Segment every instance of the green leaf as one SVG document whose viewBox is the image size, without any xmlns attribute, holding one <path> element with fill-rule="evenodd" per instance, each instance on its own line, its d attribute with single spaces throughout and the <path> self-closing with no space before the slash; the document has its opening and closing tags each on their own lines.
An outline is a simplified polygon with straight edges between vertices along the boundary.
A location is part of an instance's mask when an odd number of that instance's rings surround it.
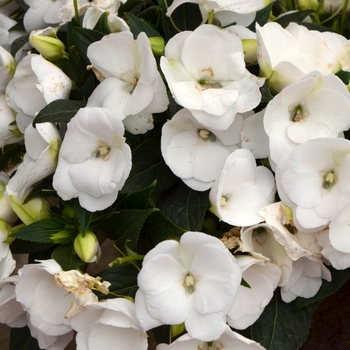
<svg viewBox="0 0 350 350">
<path fill-rule="evenodd" d="M 119 200 L 117 205 L 116 210 L 119 211 L 123 209 L 146 209 L 153 208 L 154 204 L 152 200 L 152 194 L 154 189 L 156 185 L 156 181 L 155 180 L 152 184 L 141 190 L 136 192 L 131 192 L 129 193 L 121 199 Z"/>
<path fill-rule="evenodd" d="M 161 36 L 156 30 L 149 25 L 146 21 L 135 16 L 129 13 L 126 16 L 128 22 L 130 27 L 130 29 L 133 34 L 135 39 L 136 39 L 138 35 L 142 32 L 146 32 L 144 33 L 149 37 L 157 37 Z"/>
<path fill-rule="evenodd" d="M 10 345 L 9 350 L 40 350 L 40 348 L 36 339 L 31 336 L 29 328 L 26 326 L 27 327 L 19 328 L 11 328 L 10 339 Z"/>
<path fill-rule="evenodd" d="M 202 17 L 199 8 L 198 4 L 185 3 L 176 8 L 172 14 L 170 18 L 164 14 L 168 11 L 164 1 L 162 5 L 163 13 L 163 27 L 166 40 L 168 40 L 175 35 L 179 33 L 179 31 L 194 30 L 200 25 L 202 21 Z M 168 1 L 168 5 L 169 7 L 173 1 Z"/>
<path fill-rule="evenodd" d="M 163 241 L 170 238 L 183 235 L 182 234 L 187 231 L 177 226 L 159 211 L 156 211 L 150 215 L 147 219 L 142 229 L 142 233 L 143 235 L 146 231 L 148 234 L 151 238 L 154 246 Z"/>
<path fill-rule="evenodd" d="M 261 102 L 266 104 L 270 102 L 273 98 L 273 96 L 270 91 L 269 86 L 267 78 L 263 85 L 260 89 L 261 95 L 262 95 Z"/>
<path fill-rule="evenodd" d="M 269 5 L 262 9 L 258 11 L 257 11 L 255 19 L 247 28 L 254 32 L 255 32 L 256 23 L 257 23 L 261 26 L 265 25 L 268 21 L 273 4 L 274 3 L 270 3 Z"/>
<path fill-rule="evenodd" d="M 107 12 L 103 12 L 98 21 L 93 29 L 96 31 L 97 31 L 106 35 L 110 34 L 111 32 L 110 28 L 108 24 L 108 19 L 109 13 Z"/>
<path fill-rule="evenodd" d="M 143 189 L 151 184 L 157 179 L 155 190 L 163 190 L 172 186 L 178 179 L 172 172 L 165 163 L 162 157 L 159 144 L 155 144 L 146 142 L 132 152 L 133 165 L 129 176 L 120 193 L 134 192 Z"/>
<path fill-rule="evenodd" d="M 123 246 L 129 239 L 131 249 L 135 249 L 139 236 L 142 227 L 147 218 L 150 214 L 159 209 L 153 208 L 142 210 L 124 210 L 117 212 L 107 221 L 106 226 L 106 230 L 110 232 L 111 239 L 116 240 L 117 243 Z"/>
<path fill-rule="evenodd" d="M 315 12 L 312 10 L 306 10 L 302 11 L 296 11 L 282 16 L 276 19 L 276 22 L 280 24 L 284 28 L 288 26 L 290 22 L 295 22 L 299 24 L 303 24 L 303 20 L 312 13 Z"/>
<path fill-rule="evenodd" d="M 336 77 L 337 76 L 342 80 L 345 85 L 349 85 L 350 81 L 350 72 L 345 72 L 347 71 L 340 70 L 340 71 L 336 73 Z"/>
<path fill-rule="evenodd" d="M 87 52 L 87 49 L 90 44 L 97 41 L 100 41 L 104 35 L 101 33 L 95 30 L 78 27 L 77 26 L 73 28 L 72 32 L 75 39 L 76 45 L 79 50 L 86 56 Z"/>
<path fill-rule="evenodd" d="M 86 106 L 87 101 L 76 101 L 70 100 L 60 99 L 52 102 L 41 110 L 35 118 L 33 122 L 33 127 L 37 123 L 50 122 L 54 122 L 67 123 L 73 118 L 80 108 L 82 108 Z"/>
<path fill-rule="evenodd" d="M 275 292 L 274 296 L 258 320 L 251 326 L 251 333 L 252 339 L 258 342 L 268 350 L 294 350 L 298 349 L 307 337 L 308 331 L 310 327 L 312 319 L 312 313 L 310 313 L 305 308 L 298 310 L 294 310 L 294 303 L 287 303 L 283 302 L 280 296 L 280 289 L 278 288 Z"/>
<path fill-rule="evenodd" d="M 11 55 L 14 57 L 19 50 L 26 44 L 29 42 L 29 34 L 24 35 L 14 40 L 11 45 Z"/>
<path fill-rule="evenodd" d="M 51 256 L 57 263 L 61 266 L 62 270 L 66 271 L 74 269 L 77 269 L 85 263 L 78 257 L 78 256 L 75 252 L 73 245 L 74 244 L 71 244 L 67 245 L 61 245 L 54 250 Z"/>
<path fill-rule="evenodd" d="M 134 265 L 130 264 L 125 264 L 121 265 L 118 265 L 114 267 L 104 270 L 97 275 L 102 278 L 102 279 L 111 283 L 109 290 L 110 292 L 115 293 L 113 294 L 108 294 L 107 296 L 101 293 L 97 293 L 99 299 L 115 298 L 114 294 L 128 296 L 134 298 L 138 288 L 137 281 L 137 276 L 139 271 Z"/>
<path fill-rule="evenodd" d="M 52 243 L 50 237 L 51 235 L 60 231 L 64 228 L 64 222 L 63 224 L 55 220 L 49 218 L 47 219 L 43 219 L 35 222 L 16 232 L 10 235 L 11 237 L 18 238 L 28 241 L 40 243 Z"/>
<path fill-rule="evenodd" d="M 79 227 L 83 237 L 88 229 L 88 228 L 92 215 L 93 214 L 89 211 L 81 207 L 78 200 L 75 200 L 74 203 L 74 208 L 80 227 Z"/>
<path fill-rule="evenodd" d="M 328 282 L 324 280 L 318 292 L 314 297 L 306 299 L 304 298 L 299 298 L 295 301 L 293 305 L 294 305 L 296 309 L 300 309 L 309 305 L 320 302 L 325 298 L 335 293 L 339 289 L 340 289 L 342 285 L 350 279 L 350 268 L 343 270 L 337 270 L 332 267 L 328 266 L 328 268 L 331 272 L 332 277 L 332 281 Z"/>
<path fill-rule="evenodd" d="M 182 182 L 165 192 L 163 196 L 157 201 L 157 206 L 163 214 L 178 226 L 184 229 L 192 231 L 201 231 L 205 214 L 209 204 L 209 195 L 208 191 L 199 192 L 192 189 L 187 186 Z"/>
</svg>

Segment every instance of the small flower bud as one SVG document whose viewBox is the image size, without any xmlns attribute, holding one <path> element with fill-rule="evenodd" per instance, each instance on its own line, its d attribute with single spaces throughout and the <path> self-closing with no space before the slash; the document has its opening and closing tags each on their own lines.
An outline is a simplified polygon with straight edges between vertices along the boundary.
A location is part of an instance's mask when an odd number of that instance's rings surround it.
<svg viewBox="0 0 350 350">
<path fill-rule="evenodd" d="M 165 45 L 164 39 L 161 37 L 151 37 L 149 39 L 151 46 L 152 51 L 154 55 L 159 56 L 163 55 L 164 51 Z"/>
<path fill-rule="evenodd" d="M 299 8 L 302 10 L 318 10 L 320 4 L 319 3 L 317 0 L 298 0 Z"/>
<path fill-rule="evenodd" d="M 64 51 L 65 47 L 62 41 L 56 37 L 56 30 L 50 27 L 43 30 L 32 32 L 29 39 L 30 43 L 45 59 L 50 60 L 55 60 L 60 58 L 64 55 Z"/>
<path fill-rule="evenodd" d="M 100 249 L 98 241 L 96 236 L 93 232 L 89 231 L 87 231 L 85 235 L 81 234 L 80 232 L 74 241 L 74 247 L 75 251 L 81 260 L 85 262 L 93 262 L 99 258 L 100 253 Z"/>
<path fill-rule="evenodd" d="M 51 235 L 50 234 L 50 239 L 56 244 L 68 244 L 71 240 L 71 235 L 68 231 L 64 230 L 63 230 L 61 231 L 60 231 Z"/>
</svg>

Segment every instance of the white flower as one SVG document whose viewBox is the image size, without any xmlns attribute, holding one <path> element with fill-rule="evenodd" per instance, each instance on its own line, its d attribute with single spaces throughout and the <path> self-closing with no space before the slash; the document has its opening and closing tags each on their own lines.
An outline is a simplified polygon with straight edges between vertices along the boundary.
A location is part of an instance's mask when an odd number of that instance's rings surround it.
<svg viewBox="0 0 350 350">
<path fill-rule="evenodd" d="M 221 350 L 245 350 L 249 349 L 256 350 L 264 350 L 264 348 L 258 343 L 250 339 L 244 337 L 238 333 L 234 332 L 226 325 L 225 331 L 219 338 L 214 340 L 211 346 L 206 342 L 201 340 L 196 339 L 190 335 L 186 334 L 177 339 L 170 345 L 164 344 L 159 344 L 155 350 Z"/>
<path fill-rule="evenodd" d="M 184 322 L 187 330 L 190 335 L 200 340 L 207 341 L 218 339 L 225 330 L 226 325 L 225 318 L 232 305 L 234 297 L 241 281 L 241 272 L 234 258 L 219 239 L 199 232 L 185 232 L 179 242 L 171 240 L 161 242 L 145 256 L 142 268 L 138 276 L 139 289 L 136 294 L 135 301 L 136 313 L 142 327 L 146 330 L 162 324 L 180 324 Z"/>
<path fill-rule="evenodd" d="M 19 279 L 15 288 L 16 298 L 22 305 L 24 309 L 28 314 L 29 321 L 34 331 L 37 330 L 45 342 L 45 336 L 51 336 L 53 343 L 58 336 L 65 335 L 72 332 L 72 328 L 64 316 L 70 305 L 73 296 L 67 293 L 65 289 L 56 285 L 53 275 L 57 272 L 61 271 L 61 267 L 53 260 L 42 261 L 38 264 L 28 264 L 19 270 Z"/>
<path fill-rule="evenodd" d="M 9 30 L 16 25 L 17 22 L 16 21 L 1 13 L 0 14 L 0 45 L 7 48 L 6 46 L 11 43 L 10 34 Z"/>
<path fill-rule="evenodd" d="M 16 66 L 17 63 L 10 53 L 0 46 L 0 94 L 4 94 L 7 85 L 12 78 L 14 74 Z"/>
<path fill-rule="evenodd" d="M 262 166 L 257 167 L 254 157 L 250 151 L 243 149 L 239 149 L 231 153 L 226 162 L 219 178 L 217 178 L 210 192 L 210 201 L 212 206 L 211 210 L 222 220 L 234 226 L 246 226 L 256 224 L 264 220 L 258 212 L 261 208 L 273 202 L 275 191 L 275 184 L 273 175 L 270 170 Z"/>
<path fill-rule="evenodd" d="M 269 135 L 270 153 L 271 158 L 275 164 L 295 147 L 299 144 L 311 139 L 323 137 L 337 137 L 343 131 L 347 130 L 350 126 L 350 95 L 345 85 L 339 78 L 332 74 L 323 77 L 320 72 L 315 71 L 311 73 L 304 78 L 286 87 L 269 102 L 264 115 L 264 125 L 266 133 Z"/>
<path fill-rule="evenodd" d="M 266 306 L 270 301 L 277 286 L 280 280 L 281 272 L 278 266 L 267 261 L 267 259 L 260 259 L 247 255 L 236 255 L 237 264 L 241 267 L 243 280 L 250 286 L 240 285 L 235 297 L 234 303 L 229 313 L 228 314 L 227 321 L 230 326 L 236 329 L 244 329 L 253 324 L 260 316 Z"/>
<path fill-rule="evenodd" d="M 90 7 L 86 12 L 83 18 L 82 27 L 84 28 L 93 29 L 97 23 L 101 16 L 105 11 L 99 8 L 95 7 Z M 112 13 L 109 13 L 107 18 L 108 24 L 109 27 L 112 33 L 114 33 L 124 31 L 130 31 L 130 29 L 128 25 L 123 19 Z"/>
<path fill-rule="evenodd" d="M 186 31 L 178 34 L 171 38 L 165 47 L 165 57 L 161 57 L 161 67 L 173 96 L 177 103 L 190 110 L 199 123 L 212 130 L 226 130 L 233 122 L 237 113 L 243 113 L 251 110 L 259 104 L 261 97 L 259 88 L 252 75 L 246 70 L 241 40 L 237 37 L 212 25 L 201 25 L 194 32 Z"/>
<path fill-rule="evenodd" d="M 157 65 L 150 46 L 150 43 L 145 33 L 141 32 L 135 41 L 131 32 L 124 32 L 118 33 L 113 33 L 103 37 L 101 41 L 93 43 L 88 47 L 87 55 L 91 62 L 94 70 L 101 81 L 88 100 L 88 106 L 94 106 L 106 108 L 122 119 L 126 129 L 134 134 L 139 134 L 144 133 L 153 128 L 153 118 L 152 113 L 159 113 L 165 111 L 168 105 L 168 99 L 164 83 L 157 69 Z"/>
<path fill-rule="evenodd" d="M 6 190 L 6 186 L 10 178 L 9 175 L 2 171 L 0 173 L 0 219 L 1 219 L 9 223 L 13 223 L 17 218 L 17 216 L 13 210 L 12 209 L 9 203 L 5 193 Z"/>
<path fill-rule="evenodd" d="M 222 131 L 217 131 L 208 129 L 199 123 L 187 109 L 183 109 L 174 115 L 172 119 L 165 123 L 162 129 L 161 146 L 162 155 L 166 163 L 176 176 L 180 177 L 186 185 L 195 190 L 200 191 L 204 191 L 211 188 L 215 180 L 219 176 L 227 158 L 232 151 L 238 148 L 235 144 L 240 143 L 240 137 L 239 133 L 243 121 L 242 117 L 237 116 L 234 122 L 228 130 Z"/>
<path fill-rule="evenodd" d="M 8 235 L 9 229 L 10 227 L 4 220 L 0 219 L 0 282 L 6 278 L 9 277 L 15 268 L 16 264 L 15 260 L 13 259 L 9 244 L 4 242 L 6 239 Z"/>
<path fill-rule="evenodd" d="M 18 193 L 18 198 L 22 199 L 24 194 L 28 188 L 54 172 L 57 164 L 58 153 L 61 142 L 61 138 L 58 129 L 51 123 L 42 123 L 40 124 L 36 124 L 36 129 L 31 125 L 28 126 L 25 131 L 25 139 L 26 153 L 24 156 L 23 161 L 17 169 L 16 173 L 10 180 L 7 186 L 7 191 L 11 193 L 14 192 Z"/>
<path fill-rule="evenodd" d="M 27 325 L 26 313 L 23 309 L 21 304 L 16 301 L 15 289 L 15 285 L 18 280 L 18 276 L 12 276 L 0 281 L 0 323 L 6 324 L 11 327 L 23 327 Z"/>
<path fill-rule="evenodd" d="M 53 187 L 64 201 L 78 197 L 81 206 L 90 211 L 102 210 L 107 208 L 115 201 L 131 170 L 131 150 L 123 138 L 124 130 L 123 124 L 114 114 L 103 108 L 87 107 L 79 110 L 68 124 L 66 133 L 60 149 L 58 164 L 53 180 Z"/>
<path fill-rule="evenodd" d="M 199 5 L 199 8 L 203 18 L 202 23 L 207 22 L 209 13 L 213 12 L 214 18 L 220 22 L 221 26 L 225 27 L 230 24 L 235 23 L 246 26 L 249 26 L 253 21 L 257 11 L 268 5 L 269 1 L 261 0 L 250 0 L 246 1 L 236 0 L 225 0 L 227 1 L 217 0 L 209 1 L 205 0 L 199 1 L 201 0 L 174 0 L 165 15 L 171 16 L 172 12 L 179 6 L 188 2 L 194 3 Z"/>
<path fill-rule="evenodd" d="M 56 66 L 39 55 L 31 54 L 24 58 L 18 65 L 15 72 L 14 77 L 7 86 L 6 91 L 7 102 L 12 109 L 17 112 L 16 120 L 19 130 L 23 133 L 26 128 L 33 120 L 36 114 L 49 103 L 58 99 L 68 99 L 72 84 L 70 79 Z"/>
<path fill-rule="evenodd" d="M 146 350 L 148 346 L 147 341 L 147 336 L 145 332 L 141 327 L 136 317 L 134 304 L 129 300 L 121 298 L 114 298 L 92 305 L 73 318 L 71 322 L 72 326 L 77 333 L 76 338 L 77 348 L 81 350 L 94 350 L 98 349 L 111 350 Z"/>
<path fill-rule="evenodd" d="M 258 43 L 258 61 L 262 74 L 269 79 L 269 85 L 277 92 L 281 91 L 284 87 L 299 80 L 312 71 L 316 70 L 320 71 L 322 75 L 326 75 L 338 72 L 341 68 L 337 55 L 340 47 L 348 41 L 341 35 L 334 33 L 309 30 L 304 26 L 291 22 L 285 29 L 276 22 L 269 22 L 262 27 L 257 24 L 256 30 Z"/>
<path fill-rule="evenodd" d="M 289 156 L 284 157 L 278 164 L 276 170 L 276 180 L 279 194 L 282 201 L 293 209 L 294 214 L 293 219 L 299 230 L 303 231 L 308 229 L 316 232 L 323 228 L 328 224 L 330 220 L 341 212 L 349 201 L 350 183 L 349 179 L 350 153 L 350 141 L 345 139 L 333 138 L 321 138 L 307 141 L 293 149 Z"/>
</svg>

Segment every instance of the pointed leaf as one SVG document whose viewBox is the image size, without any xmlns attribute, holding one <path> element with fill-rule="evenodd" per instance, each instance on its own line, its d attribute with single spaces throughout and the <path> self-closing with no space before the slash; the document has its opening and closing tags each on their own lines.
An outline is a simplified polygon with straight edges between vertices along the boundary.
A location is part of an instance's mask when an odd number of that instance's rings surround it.
<svg viewBox="0 0 350 350">
<path fill-rule="evenodd" d="M 33 126 L 37 123 L 50 122 L 56 123 L 57 122 L 63 123 L 67 123 L 73 118 L 80 108 L 82 108 L 86 106 L 87 101 L 77 101 L 61 99 L 60 100 L 56 100 L 52 102 L 41 110 L 35 118 L 34 117 Z"/>
<path fill-rule="evenodd" d="M 17 238 L 28 241 L 42 243 L 52 243 L 52 240 L 50 238 L 51 235 L 60 231 L 65 227 L 64 223 L 49 218 L 47 219 L 43 219 L 35 222 L 12 234 L 11 235 L 12 237 Z"/>
<path fill-rule="evenodd" d="M 19 50 L 26 44 L 29 42 L 29 34 L 24 35 L 14 40 L 11 45 L 11 55 L 14 57 Z"/>
<path fill-rule="evenodd" d="M 270 3 L 269 5 L 262 9 L 258 11 L 257 11 L 255 19 L 247 28 L 254 32 L 255 32 L 256 23 L 257 23 L 261 26 L 265 25 L 268 21 L 270 14 L 271 8 L 272 10 L 273 3 Z"/>
<path fill-rule="evenodd" d="M 161 36 L 156 30 L 149 25 L 146 21 L 135 16 L 130 13 L 126 15 L 127 20 L 129 24 L 131 32 L 133 33 L 135 40 L 141 32 L 145 32 L 145 34 L 149 37 L 157 37 Z"/>
<path fill-rule="evenodd" d="M 92 43 L 101 40 L 104 35 L 104 34 L 94 30 L 78 27 L 77 26 L 73 28 L 72 32 L 75 39 L 76 45 L 79 50 L 86 56 L 88 46 Z"/>
<path fill-rule="evenodd" d="M 68 244 L 70 245 L 61 245 L 53 251 L 51 257 L 61 266 L 62 270 L 66 271 L 74 269 L 77 269 L 85 263 L 78 257 L 78 256 L 75 252 L 74 248 L 72 244 Z"/>
<path fill-rule="evenodd" d="M 93 214 L 89 211 L 81 207 L 78 200 L 75 200 L 74 203 L 74 208 L 80 227 L 79 227 L 83 237 L 88 229 L 88 228 L 92 215 Z"/>
<path fill-rule="evenodd" d="M 109 28 L 108 21 L 108 17 L 109 13 L 107 12 L 103 12 L 103 13 L 100 17 L 94 28 L 94 30 L 106 35 L 111 33 L 110 26 Z"/>
<path fill-rule="evenodd" d="M 193 190 L 181 182 L 166 192 L 157 203 L 157 205 L 162 213 L 178 226 L 184 229 L 192 231 L 200 231 L 202 228 L 203 219 L 209 204 L 208 191 L 201 192 Z"/>
<path fill-rule="evenodd" d="M 276 19 L 276 22 L 280 24 L 284 28 L 288 26 L 289 23 L 294 22 L 299 23 L 297 24 L 302 24 L 303 20 L 309 15 L 315 11 L 312 10 L 307 10 L 303 11 L 297 11 L 287 14 L 284 15 Z"/>
</svg>

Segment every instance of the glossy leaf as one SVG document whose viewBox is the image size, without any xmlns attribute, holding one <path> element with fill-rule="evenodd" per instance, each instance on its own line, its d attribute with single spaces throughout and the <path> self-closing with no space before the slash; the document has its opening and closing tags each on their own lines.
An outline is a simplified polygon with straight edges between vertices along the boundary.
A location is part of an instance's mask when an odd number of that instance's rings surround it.
<svg viewBox="0 0 350 350">
<path fill-rule="evenodd" d="M 75 252 L 73 245 L 74 244 L 71 244 L 67 245 L 61 245 L 54 250 L 51 256 L 57 263 L 61 266 L 62 270 L 66 271 L 74 269 L 77 269 L 85 263 L 78 257 L 78 256 Z"/>
</svg>

